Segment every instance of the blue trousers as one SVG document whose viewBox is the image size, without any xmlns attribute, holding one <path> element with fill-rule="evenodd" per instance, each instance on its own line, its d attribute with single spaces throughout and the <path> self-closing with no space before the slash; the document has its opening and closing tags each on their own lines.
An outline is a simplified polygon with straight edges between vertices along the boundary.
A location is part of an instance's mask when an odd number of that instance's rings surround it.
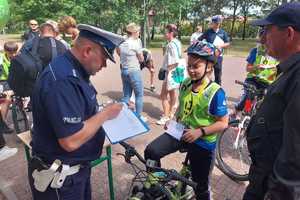
<svg viewBox="0 0 300 200">
<path fill-rule="evenodd" d="M 143 89 L 143 82 L 141 72 L 141 70 L 130 70 L 122 68 L 121 71 L 121 75 L 123 86 L 123 96 L 122 101 L 126 103 L 129 103 L 130 98 L 132 94 L 133 91 L 135 95 L 135 102 L 136 112 L 138 116 L 140 116 L 143 110 L 143 98 L 144 94 Z"/>
</svg>

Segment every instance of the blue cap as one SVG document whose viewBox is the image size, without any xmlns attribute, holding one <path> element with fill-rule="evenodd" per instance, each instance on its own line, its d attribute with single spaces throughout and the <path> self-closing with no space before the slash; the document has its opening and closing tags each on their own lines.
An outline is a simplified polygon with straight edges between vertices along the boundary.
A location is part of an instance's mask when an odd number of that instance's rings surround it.
<svg viewBox="0 0 300 200">
<path fill-rule="evenodd" d="M 215 15 L 217 16 L 213 16 L 211 20 L 212 23 L 217 23 L 218 24 L 222 22 L 222 16 L 220 15 Z"/>
<path fill-rule="evenodd" d="M 280 6 L 276 9 L 271 12 L 266 18 L 258 20 L 255 20 L 251 22 L 252 25 L 257 26 L 275 25 L 281 27 L 291 26 L 300 31 L 300 3 L 298 2 L 294 2 L 292 3 L 287 3 Z"/>
<path fill-rule="evenodd" d="M 79 36 L 82 37 L 86 38 L 102 46 L 104 49 L 108 56 L 111 61 L 115 62 L 113 55 L 114 53 L 115 48 L 121 44 L 124 40 L 124 38 L 120 35 L 110 32 L 104 30 L 90 25 L 82 24 L 80 24 L 79 23 L 78 28 L 80 31 Z"/>
</svg>

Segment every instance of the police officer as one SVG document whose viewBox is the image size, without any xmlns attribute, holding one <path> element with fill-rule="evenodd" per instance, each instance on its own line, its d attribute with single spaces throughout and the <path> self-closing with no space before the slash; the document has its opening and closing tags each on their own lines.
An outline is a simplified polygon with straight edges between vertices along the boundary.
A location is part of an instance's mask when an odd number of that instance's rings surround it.
<svg viewBox="0 0 300 200">
<path fill-rule="evenodd" d="M 223 51 L 223 49 L 228 48 L 230 45 L 230 40 L 226 31 L 221 28 L 222 19 L 222 15 L 217 15 L 212 17 L 211 22 L 211 28 L 210 28 L 201 35 L 198 39 L 199 41 L 205 40 L 210 43 L 214 44 L 217 48 Z M 215 82 L 221 85 L 222 68 L 223 58 L 223 53 L 221 53 L 221 54 L 218 58 L 217 62 L 214 67 L 214 72 Z"/>
<path fill-rule="evenodd" d="M 294 200 L 300 200 L 300 125 L 299 121 L 300 117 L 300 31 L 300 2 L 295 2 L 282 5 L 273 11 L 264 19 L 252 22 L 253 25 L 261 26 L 264 28 L 263 41 L 267 51 L 267 54 L 275 58 L 280 62 L 277 68 L 277 78 L 269 87 L 266 95 L 260 107 L 257 111 L 256 115 L 252 118 L 247 131 L 247 137 L 248 147 L 252 161 L 249 173 L 249 184 L 243 198 L 245 200 L 273 200 L 277 199 Z"/>
<path fill-rule="evenodd" d="M 113 54 L 115 47 L 119 45 L 124 39 L 120 36 L 89 25 L 79 25 L 80 34 L 75 43 L 73 48 L 61 56 L 57 57 L 42 73 L 37 81 L 32 100 L 33 125 L 32 140 L 32 158 L 29 163 L 28 175 L 33 196 L 33 199 L 53 200 L 54 199 L 87 200 L 91 199 L 91 191 L 90 178 L 91 172 L 90 161 L 97 159 L 100 156 L 105 137 L 105 132 L 101 127 L 104 122 L 117 116 L 122 108 L 122 104 L 112 104 L 99 111 L 96 97 L 97 93 L 90 80 L 90 76 L 95 74 L 106 66 L 107 59 L 114 61 Z"/>
</svg>

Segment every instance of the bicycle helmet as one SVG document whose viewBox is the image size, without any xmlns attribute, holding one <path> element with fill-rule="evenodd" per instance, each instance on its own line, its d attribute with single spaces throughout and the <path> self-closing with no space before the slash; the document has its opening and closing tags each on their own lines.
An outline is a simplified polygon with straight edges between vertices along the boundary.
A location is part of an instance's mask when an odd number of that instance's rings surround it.
<svg viewBox="0 0 300 200">
<path fill-rule="evenodd" d="M 196 80 L 192 80 L 191 83 L 192 84 L 196 84 L 201 83 L 207 72 L 208 64 L 208 62 L 213 62 L 211 63 L 216 64 L 218 55 L 220 52 L 214 45 L 205 41 L 199 41 L 195 43 L 188 47 L 187 52 L 188 55 L 193 55 L 197 57 L 199 57 L 205 60 L 206 60 L 205 72 L 203 75 L 203 76 Z"/>
<path fill-rule="evenodd" d="M 214 65 L 217 61 L 217 59 L 219 52 L 219 50 L 212 44 L 205 41 L 199 41 L 195 43 L 188 47 L 187 52 L 188 55 L 194 55 L 198 57 L 200 57 L 206 60 L 214 63 Z"/>
</svg>

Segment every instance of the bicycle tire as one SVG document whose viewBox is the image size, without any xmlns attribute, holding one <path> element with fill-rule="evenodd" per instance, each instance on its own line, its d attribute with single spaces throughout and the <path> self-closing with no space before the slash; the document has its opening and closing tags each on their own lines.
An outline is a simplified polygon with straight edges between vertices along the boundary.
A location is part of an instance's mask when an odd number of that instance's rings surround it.
<svg viewBox="0 0 300 200">
<path fill-rule="evenodd" d="M 29 128 L 29 124 L 26 112 L 19 107 L 18 105 L 14 104 L 12 104 L 12 117 L 14 128 L 17 134 L 22 133 L 20 132 L 28 131 L 30 127 Z"/>
<path fill-rule="evenodd" d="M 233 180 L 238 181 L 248 181 L 248 175 L 249 169 L 251 162 L 247 148 L 247 144 L 244 132 L 245 132 L 245 129 L 242 129 L 241 139 L 239 141 L 238 149 L 235 149 L 234 145 L 236 130 L 239 127 L 229 125 L 229 127 L 222 132 L 217 138 L 216 157 L 218 163 L 217 167 L 226 175 Z"/>
</svg>

